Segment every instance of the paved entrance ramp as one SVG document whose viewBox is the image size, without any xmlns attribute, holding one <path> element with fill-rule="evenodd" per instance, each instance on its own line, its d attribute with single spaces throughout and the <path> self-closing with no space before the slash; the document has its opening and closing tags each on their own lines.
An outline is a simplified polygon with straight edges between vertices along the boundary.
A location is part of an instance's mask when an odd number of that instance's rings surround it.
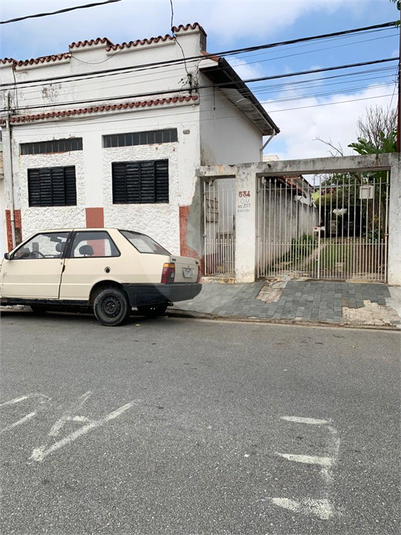
<svg viewBox="0 0 401 535">
<path fill-rule="evenodd" d="M 383 284 L 301 280 L 280 280 L 276 279 L 259 281 L 247 284 L 204 284 L 201 293 L 193 300 L 177 304 L 172 310 L 194 315 L 198 314 L 243 319 L 254 319 L 264 321 L 325 323 L 355 326 L 371 326 L 393 328 L 400 328 L 401 322 L 388 287 Z"/>
</svg>

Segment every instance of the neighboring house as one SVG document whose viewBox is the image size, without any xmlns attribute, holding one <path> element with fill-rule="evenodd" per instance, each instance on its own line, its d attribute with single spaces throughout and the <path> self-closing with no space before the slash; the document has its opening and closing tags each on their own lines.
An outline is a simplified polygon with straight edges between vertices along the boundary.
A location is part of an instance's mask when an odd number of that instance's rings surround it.
<svg viewBox="0 0 401 535">
<path fill-rule="evenodd" d="M 201 184 L 195 170 L 202 165 L 231 164 L 262 161 L 263 136 L 274 136 L 280 131 L 253 94 L 224 59 L 206 54 L 206 32 L 197 24 L 175 27 L 174 34 L 116 45 L 106 38 L 71 43 L 69 52 L 23 61 L 0 59 L 1 86 L 0 95 L 0 119 L 3 130 L 4 166 L 4 204 L 8 250 L 36 230 L 48 228 L 105 226 L 132 229 L 148 233 L 173 253 L 203 257 L 203 216 Z"/>
</svg>

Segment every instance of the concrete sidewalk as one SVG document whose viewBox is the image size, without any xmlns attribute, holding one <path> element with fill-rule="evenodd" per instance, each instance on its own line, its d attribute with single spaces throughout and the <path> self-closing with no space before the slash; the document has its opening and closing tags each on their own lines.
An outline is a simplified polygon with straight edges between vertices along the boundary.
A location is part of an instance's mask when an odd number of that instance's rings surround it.
<svg viewBox="0 0 401 535">
<path fill-rule="evenodd" d="M 355 283 L 347 282 L 274 279 L 245 284 L 204 283 L 201 293 L 192 300 L 178 303 L 167 311 L 169 315 L 186 315 L 198 317 L 214 317 L 277 322 L 331 324 L 358 327 L 376 327 L 401 329 L 401 288 L 377 283 Z"/>
</svg>

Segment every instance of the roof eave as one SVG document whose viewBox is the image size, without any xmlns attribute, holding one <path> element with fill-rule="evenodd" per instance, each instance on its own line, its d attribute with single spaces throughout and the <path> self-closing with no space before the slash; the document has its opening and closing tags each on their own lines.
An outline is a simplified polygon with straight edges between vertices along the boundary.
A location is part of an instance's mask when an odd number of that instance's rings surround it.
<svg viewBox="0 0 401 535">
<path fill-rule="evenodd" d="M 277 135 L 280 130 L 255 96 L 231 66 L 224 58 L 213 56 L 205 56 L 210 60 L 200 67 L 201 72 L 215 84 L 235 106 L 241 110 L 248 118 L 261 132 L 264 136 Z"/>
</svg>

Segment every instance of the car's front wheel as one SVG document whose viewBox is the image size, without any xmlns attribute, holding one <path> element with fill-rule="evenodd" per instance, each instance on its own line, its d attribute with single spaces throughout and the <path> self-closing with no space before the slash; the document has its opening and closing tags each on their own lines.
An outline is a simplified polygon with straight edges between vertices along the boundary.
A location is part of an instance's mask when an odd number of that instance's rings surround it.
<svg viewBox="0 0 401 535">
<path fill-rule="evenodd" d="M 160 305 L 146 306 L 139 306 L 137 307 L 138 311 L 140 314 L 150 318 L 156 317 L 162 315 L 163 315 L 167 308 L 167 304 L 158 304 Z"/>
<path fill-rule="evenodd" d="M 131 310 L 128 299 L 125 293 L 117 288 L 107 288 L 103 290 L 96 296 L 93 307 L 95 317 L 102 325 L 109 326 L 117 326 L 123 324 L 129 317 Z"/>
</svg>

